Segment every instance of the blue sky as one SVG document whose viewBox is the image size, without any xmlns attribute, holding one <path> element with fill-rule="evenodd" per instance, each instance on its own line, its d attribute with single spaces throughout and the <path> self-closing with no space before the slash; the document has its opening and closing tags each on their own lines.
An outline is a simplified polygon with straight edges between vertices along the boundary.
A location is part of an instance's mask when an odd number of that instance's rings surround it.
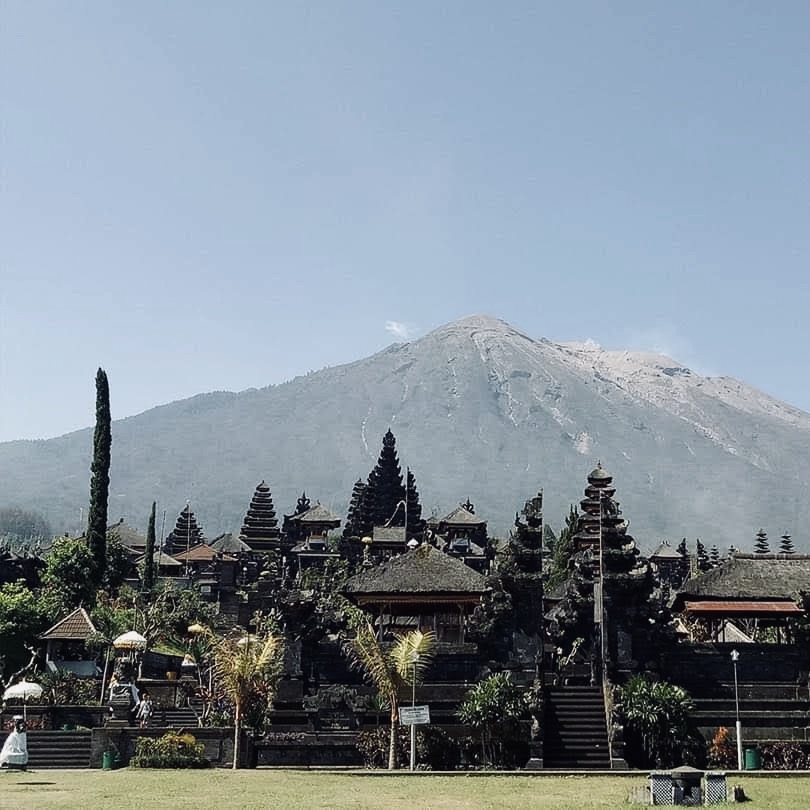
<svg viewBox="0 0 810 810">
<path fill-rule="evenodd" d="M 487 312 L 534 336 L 560 341 L 593 339 L 608 348 L 657 349 L 704 373 L 731 375 L 810 411 L 807 363 L 810 237 L 810 50 L 806 45 L 810 8 L 806 3 L 686 2 L 555 3 L 427 2 L 390 3 L 4 2 L 0 50 L 2 129 L 0 133 L 0 440 L 52 436 L 93 424 L 95 368 L 107 369 L 116 419 L 203 391 L 257 387 L 371 354 L 397 339 L 412 338 L 464 315 Z"/>
</svg>

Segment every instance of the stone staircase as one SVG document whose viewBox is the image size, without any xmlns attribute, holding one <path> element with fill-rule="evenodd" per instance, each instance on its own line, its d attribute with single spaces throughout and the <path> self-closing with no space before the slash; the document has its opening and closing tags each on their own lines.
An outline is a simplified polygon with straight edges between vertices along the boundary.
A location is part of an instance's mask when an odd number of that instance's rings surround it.
<svg viewBox="0 0 810 810">
<path fill-rule="evenodd" d="M 582 686 L 562 686 L 550 690 L 546 700 L 544 720 L 544 767 L 548 769 L 574 770 L 587 769 L 610 769 L 611 765 L 603 694 L 600 687 Z"/>
<path fill-rule="evenodd" d="M 28 769 L 55 768 L 89 768 L 91 755 L 91 731 L 32 730 L 27 733 L 27 744 L 29 755 Z"/>
<path fill-rule="evenodd" d="M 189 730 L 198 728 L 198 721 L 194 711 L 190 708 L 170 708 L 160 709 L 155 710 L 150 721 L 150 726 L 154 728 L 183 728 Z"/>
</svg>

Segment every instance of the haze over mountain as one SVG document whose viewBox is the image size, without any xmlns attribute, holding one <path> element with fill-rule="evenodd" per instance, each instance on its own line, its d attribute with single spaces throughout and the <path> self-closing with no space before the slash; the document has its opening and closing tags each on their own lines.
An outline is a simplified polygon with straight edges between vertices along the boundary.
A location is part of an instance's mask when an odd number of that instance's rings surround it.
<svg viewBox="0 0 810 810">
<path fill-rule="evenodd" d="M 386 428 L 394 430 L 400 462 L 415 473 L 424 514 L 444 514 L 469 497 L 494 534 L 504 536 L 524 501 L 543 488 L 546 521 L 558 530 L 570 504 L 581 500 L 587 474 L 599 460 L 613 474 L 619 502 L 642 549 L 653 549 L 662 539 L 701 538 L 707 547 L 752 549 L 755 532 L 764 527 L 776 551 L 779 536 L 788 529 L 798 550 L 809 551 L 810 415 L 728 377 L 702 377 L 672 359 L 651 353 L 607 351 L 588 343 L 558 343 L 528 337 L 493 317 L 471 316 L 440 328 L 411 343 L 395 344 L 373 356 L 261 389 L 203 394 L 114 422 L 109 516 L 144 528 L 153 498 L 166 513 L 166 533 L 188 499 L 209 539 L 224 531 L 238 531 L 254 488 L 263 478 L 270 484 L 278 515 L 291 512 L 302 490 L 344 518 L 353 483 L 375 465 Z M 0 443 L 1 504 L 41 511 L 57 531 L 81 529 L 88 499 L 92 428 L 53 439 Z"/>
</svg>

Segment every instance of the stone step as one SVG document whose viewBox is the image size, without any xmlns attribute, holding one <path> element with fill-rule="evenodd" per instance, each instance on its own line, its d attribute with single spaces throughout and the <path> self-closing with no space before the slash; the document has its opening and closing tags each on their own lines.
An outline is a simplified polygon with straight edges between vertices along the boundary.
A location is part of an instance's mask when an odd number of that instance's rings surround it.
<svg viewBox="0 0 810 810">
<path fill-rule="evenodd" d="M 68 731 L 42 730 L 27 732 L 27 744 L 29 755 L 29 767 L 40 768 L 89 768 L 91 753 L 91 731 Z"/>
</svg>

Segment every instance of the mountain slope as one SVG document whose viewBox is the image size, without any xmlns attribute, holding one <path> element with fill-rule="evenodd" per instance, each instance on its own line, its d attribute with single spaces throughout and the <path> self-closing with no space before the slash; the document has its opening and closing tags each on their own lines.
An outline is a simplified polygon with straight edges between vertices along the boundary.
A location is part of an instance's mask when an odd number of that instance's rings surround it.
<svg viewBox="0 0 810 810">
<path fill-rule="evenodd" d="M 410 466 L 416 476 L 424 512 L 447 512 L 469 496 L 495 533 L 504 534 L 524 501 L 542 487 L 546 495 L 546 519 L 557 528 L 570 504 L 581 499 L 586 475 L 598 459 L 614 474 L 618 498 L 641 547 L 650 548 L 660 540 L 701 537 L 707 546 L 751 548 L 755 531 L 766 527 L 776 548 L 778 535 L 789 528 L 799 549 L 809 546 L 802 534 L 810 513 L 806 490 L 810 474 L 810 416 L 729 378 L 703 378 L 668 358 L 646 353 L 608 352 L 589 344 L 560 344 L 529 338 L 497 319 L 477 315 L 447 325 L 411 343 L 394 345 L 368 358 L 301 377 L 281 385 L 238 393 L 211 393 L 163 406 L 113 424 L 110 516 L 143 526 L 153 498 L 167 511 L 167 532 L 188 498 L 208 536 L 238 528 L 255 486 L 263 477 L 270 484 L 278 513 L 291 511 L 302 489 L 343 517 L 354 480 L 367 476 L 379 453 L 382 436 L 389 425 L 395 433 L 401 464 Z M 50 440 L 0 443 L 4 502 L 42 511 L 56 529 L 75 529 L 88 500 L 91 429 Z"/>
</svg>

